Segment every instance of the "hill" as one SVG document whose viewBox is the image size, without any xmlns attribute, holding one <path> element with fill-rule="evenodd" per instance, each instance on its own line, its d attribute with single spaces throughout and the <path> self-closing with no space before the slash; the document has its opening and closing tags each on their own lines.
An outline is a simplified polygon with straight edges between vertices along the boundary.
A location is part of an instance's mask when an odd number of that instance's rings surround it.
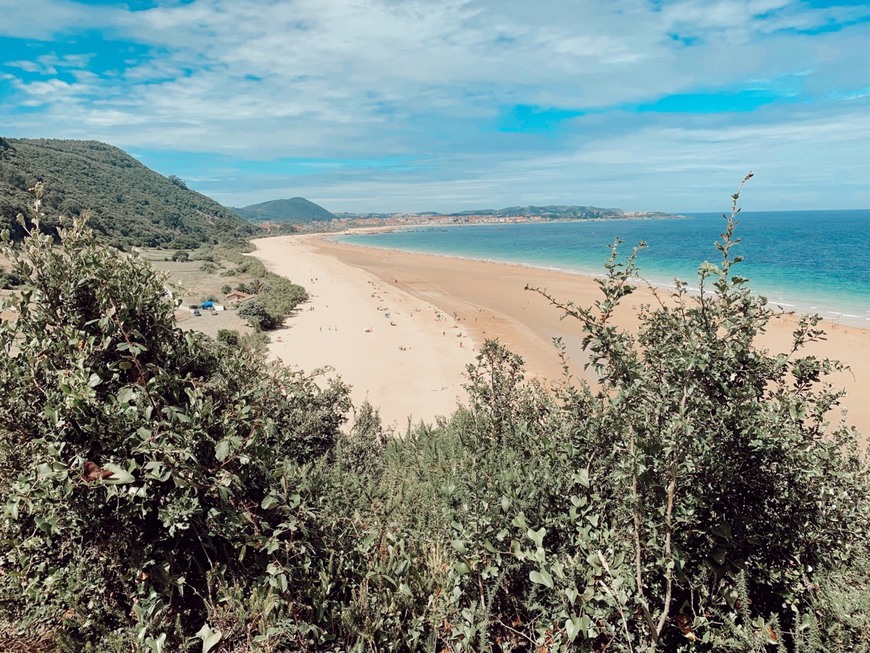
<svg viewBox="0 0 870 653">
<path fill-rule="evenodd" d="M 257 231 L 255 227 L 230 210 L 211 199 L 186 187 L 182 180 L 173 176 L 165 177 L 150 169 L 122 150 L 100 142 L 44 139 L 0 139 L 0 226 L 8 226 L 14 238 L 22 235 L 15 219 L 19 212 L 26 212 L 33 199 L 28 190 L 41 181 L 44 186 L 44 224 L 55 225 L 59 215 L 76 216 L 87 210 L 91 215 L 90 226 L 112 244 L 175 248 L 194 248 L 206 243 L 230 243 L 247 239 Z"/>
<path fill-rule="evenodd" d="M 306 199 L 299 197 L 288 199 L 273 200 L 235 209 L 241 215 L 254 222 L 276 222 L 297 223 L 315 221 L 330 221 L 337 217 L 322 207 Z"/>
<path fill-rule="evenodd" d="M 622 209 L 614 208 L 603 208 L 588 206 L 556 205 L 554 206 L 541 206 L 509 207 L 501 209 L 493 209 L 471 210 L 450 214 L 459 216 L 527 217 L 536 216 L 548 219 L 584 219 L 607 218 L 620 218 L 626 215 Z"/>
<path fill-rule="evenodd" d="M 568 205 L 549 205 L 547 206 L 517 206 L 498 209 L 474 209 L 451 213 L 426 212 L 402 213 L 337 213 L 336 217 L 349 220 L 372 219 L 383 220 L 417 218 L 428 221 L 435 221 L 453 218 L 460 218 L 464 221 L 478 221 L 493 218 L 563 220 L 679 217 L 673 214 L 652 211 L 628 212 L 619 208 L 605 208 L 590 206 Z"/>
</svg>

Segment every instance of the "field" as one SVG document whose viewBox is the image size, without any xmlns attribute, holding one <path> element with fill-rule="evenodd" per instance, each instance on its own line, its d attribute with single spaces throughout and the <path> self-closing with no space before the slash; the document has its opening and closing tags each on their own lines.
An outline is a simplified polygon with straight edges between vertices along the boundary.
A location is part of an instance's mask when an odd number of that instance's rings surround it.
<svg viewBox="0 0 870 653">
<path fill-rule="evenodd" d="M 223 305 L 225 293 L 221 291 L 226 285 L 234 288 L 241 283 L 250 283 L 254 277 L 249 274 L 237 274 L 230 277 L 220 274 L 236 267 L 233 263 L 216 255 L 208 257 L 216 260 L 210 261 L 194 258 L 197 252 L 188 252 L 192 260 L 184 261 L 171 260 L 173 253 L 166 250 L 150 249 L 137 250 L 142 259 L 147 260 L 154 269 L 167 275 L 176 292 L 180 291 L 181 305 L 175 314 L 179 327 L 185 330 L 197 330 L 215 338 L 221 329 L 236 330 L 241 334 L 252 333 L 253 329 L 232 308 L 212 314 L 208 311 L 202 311 L 200 316 L 195 316 L 188 306 L 197 305 L 209 299 Z M 209 271 L 211 267 L 211 263 L 216 269 Z"/>
</svg>

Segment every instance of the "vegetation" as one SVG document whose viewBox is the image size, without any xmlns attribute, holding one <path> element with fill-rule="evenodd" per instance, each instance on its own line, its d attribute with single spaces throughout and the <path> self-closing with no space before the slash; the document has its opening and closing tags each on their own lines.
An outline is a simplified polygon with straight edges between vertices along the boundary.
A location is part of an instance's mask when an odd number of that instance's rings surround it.
<svg viewBox="0 0 870 653">
<path fill-rule="evenodd" d="M 316 221 L 332 221 L 336 216 L 320 206 L 301 197 L 296 197 L 290 199 L 274 200 L 235 209 L 241 215 L 254 222 L 272 221 L 286 223 L 296 223 Z"/>
<path fill-rule="evenodd" d="M 519 217 L 538 216 L 548 219 L 615 219 L 627 217 L 626 211 L 618 208 L 605 208 L 589 206 L 561 205 L 550 205 L 548 206 L 518 206 L 499 209 L 492 209 L 472 210 L 451 214 L 457 216 L 483 216 L 506 217 Z M 649 216 L 665 217 L 669 215 L 664 213 L 643 213 Z"/>
<path fill-rule="evenodd" d="M 210 257 L 217 259 L 226 260 L 236 265 L 222 272 L 223 276 L 232 277 L 246 276 L 250 281 L 237 283 L 234 289 L 257 296 L 239 307 L 238 314 L 247 319 L 253 329 L 266 331 L 279 328 L 284 324 L 284 319 L 294 311 L 297 306 L 308 299 L 308 293 L 303 287 L 290 281 L 286 278 L 268 271 L 261 261 L 236 250 L 222 249 L 215 249 Z"/>
<path fill-rule="evenodd" d="M 619 208 L 605 208 L 590 206 L 568 205 L 549 205 L 545 206 L 517 206 L 498 209 L 475 209 L 446 214 L 435 212 L 419 212 L 411 215 L 424 220 L 440 217 L 453 217 L 474 219 L 479 218 L 538 218 L 549 220 L 617 219 L 630 217 L 663 218 L 677 217 L 667 213 L 650 211 L 634 212 L 629 213 Z M 335 215 L 341 219 L 369 219 L 376 221 L 399 217 L 408 218 L 408 213 L 349 213 L 341 212 Z"/>
<path fill-rule="evenodd" d="M 70 228 L 59 227 L 60 248 L 36 227 L 20 247 L 4 246 L 15 270 L 29 285 L 10 301 L 18 319 L 0 324 L 0 376 L 6 397 L 0 409 L 0 475 L 5 485 L 0 541 L 0 599 L 3 621 L 20 650 L 81 650 L 89 646 L 129 649 L 131 641 L 148 651 L 179 650 L 205 621 L 206 608 L 218 593 L 267 594 L 271 583 L 284 590 L 297 582 L 310 537 L 301 533 L 319 528 L 298 494 L 298 478 L 305 466 L 333 449 L 348 406 L 347 389 L 338 382 L 319 388 L 312 377 L 293 375 L 244 349 L 228 349 L 207 337 L 179 331 L 163 283 L 144 262 L 103 248 L 77 219 Z"/>
<path fill-rule="evenodd" d="M 14 219 L 19 213 L 26 212 L 31 200 L 30 190 L 40 181 L 44 188 L 42 224 L 44 228 L 54 228 L 60 215 L 79 216 L 87 209 L 91 216 L 89 224 L 106 242 L 123 247 L 135 246 L 189 249 L 212 243 L 242 243 L 255 233 L 256 228 L 233 212 L 207 197 L 191 190 L 177 177 L 164 178 L 121 150 L 99 142 L 39 139 L 0 139 L 0 226 L 9 229 L 14 240 L 23 237 L 24 232 Z"/>
<path fill-rule="evenodd" d="M 374 407 L 361 405 L 348 435 L 337 429 L 348 406 L 346 389 L 266 364 L 227 332 L 217 342 L 176 331 L 159 279 L 143 264 L 98 247 L 79 223 L 61 233 L 60 248 L 38 232 L 6 250 L 17 275 L 29 284 L 12 299 L 20 317 L 0 325 L 0 375 L 9 400 L 0 409 L 0 482 L 6 490 L 0 532 L 0 646 L 3 650 L 212 651 L 870 651 L 870 482 L 852 430 L 826 420 L 841 395 L 824 380 L 840 364 L 803 355 L 804 345 L 823 336 L 814 318 L 803 319 L 784 353 L 761 351 L 753 342 L 774 315 L 738 274 L 734 232 L 738 194 L 718 247 L 721 260 L 700 266 L 701 295 L 688 295 L 682 284 L 669 299 L 643 309 L 637 333 L 613 325 L 612 312 L 632 290 L 636 252 L 623 261 L 615 248 L 600 281 L 601 298 L 592 308 L 549 298 L 568 318 L 576 321 L 600 383 L 567 382 L 552 391 L 524 378 L 522 360 L 495 341 L 486 342 L 468 374 L 469 406 L 432 426 L 420 425 L 401 439 L 387 438 Z"/>
</svg>

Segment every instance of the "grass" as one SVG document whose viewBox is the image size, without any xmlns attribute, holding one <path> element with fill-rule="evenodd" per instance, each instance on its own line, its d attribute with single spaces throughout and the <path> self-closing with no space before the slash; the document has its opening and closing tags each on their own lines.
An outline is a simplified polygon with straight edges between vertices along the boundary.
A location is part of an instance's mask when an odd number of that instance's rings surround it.
<svg viewBox="0 0 870 653">
<path fill-rule="evenodd" d="M 234 276 L 222 276 L 221 273 L 236 267 L 232 262 L 224 260 L 215 262 L 217 269 L 211 273 L 202 269 L 205 260 L 171 261 L 172 252 L 161 249 L 142 249 L 138 251 L 140 257 L 148 261 L 155 270 L 167 274 L 172 285 L 181 291 L 181 306 L 176 312 L 176 317 L 179 327 L 185 330 L 196 330 L 213 337 L 222 329 L 235 330 L 242 334 L 248 334 L 254 332 L 246 320 L 238 316 L 235 310 L 229 308 L 214 315 L 206 311 L 197 317 L 187 308 L 191 305 L 200 304 L 210 298 L 216 299 L 218 304 L 225 302 L 222 287 L 228 285 L 233 288 L 240 283 L 249 283 L 254 277 L 249 274 L 238 274 Z M 193 258 L 197 253 L 192 251 L 188 254 Z"/>
</svg>

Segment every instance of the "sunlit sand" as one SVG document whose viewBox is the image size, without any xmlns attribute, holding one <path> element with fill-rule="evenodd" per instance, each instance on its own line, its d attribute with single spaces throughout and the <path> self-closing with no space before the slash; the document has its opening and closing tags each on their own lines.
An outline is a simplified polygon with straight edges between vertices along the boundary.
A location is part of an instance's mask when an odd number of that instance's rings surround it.
<svg viewBox="0 0 870 653">
<path fill-rule="evenodd" d="M 528 372 L 546 381 L 562 378 L 562 368 L 551 338 L 561 336 L 571 357 L 571 374 L 583 377 L 586 359 L 580 348 L 581 333 L 577 322 L 560 319 L 560 312 L 539 294 L 524 290 L 527 285 L 545 288 L 556 297 L 586 306 L 599 299 L 598 287 L 591 277 L 512 265 L 345 245 L 320 236 L 285 236 L 255 240 L 256 254 L 273 270 L 305 286 L 313 296 L 275 335 L 269 351 L 286 363 L 307 370 L 329 364 L 352 388 L 356 404 L 366 398 L 379 408 L 385 421 L 403 429 L 409 419 L 431 421 L 438 415 L 448 415 L 464 397 L 464 370 L 485 338 L 497 338 L 525 359 Z M 866 437 L 870 430 L 870 403 L 865 400 L 870 388 L 870 329 L 827 322 L 828 340 L 811 345 L 806 353 L 838 358 L 852 367 L 834 378 L 835 385 L 847 388 L 848 423 L 857 427 Z M 773 319 L 761 340 L 762 347 L 788 352 L 797 318 L 788 314 Z M 637 306 L 657 301 L 648 288 L 641 288 L 628 298 L 616 321 L 627 326 L 635 326 Z"/>
</svg>

